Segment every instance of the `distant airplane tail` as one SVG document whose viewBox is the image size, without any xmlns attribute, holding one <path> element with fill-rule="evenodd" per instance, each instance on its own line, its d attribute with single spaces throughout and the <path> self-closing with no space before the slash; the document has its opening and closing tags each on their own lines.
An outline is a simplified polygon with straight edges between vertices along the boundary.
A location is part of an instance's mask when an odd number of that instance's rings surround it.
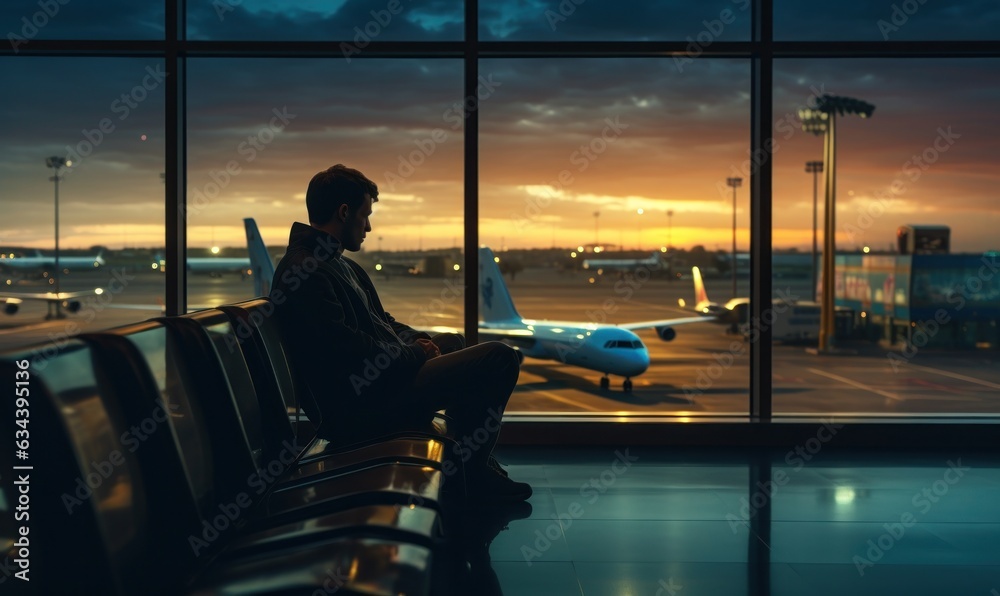
<svg viewBox="0 0 1000 596">
<path fill-rule="evenodd" d="M 244 218 L 248 249 L 254 285 L 255 296 L 266 296 L 270 294 L 271 286 L 275 271 L 274 265 L 259 232 L 258 228 L 253 218 Z"/>
<path fill-rule="evenodd" d="M 692 274 L 695 292 L 695 306 L 697 310 L 704 305 L 710 304 L 700 270 L 696 265 L 692 269 Z"/>
<path fill-rule="evenodd" d="M 480 309 L 485 323 L 512 322 L 520 322 L 522 319 L 515 307 L 498 265 L 496 257 L 490 248 L 482 246 L 479 250 L 479 282 L 480 286 L 479 299 Z"/>
</svg>

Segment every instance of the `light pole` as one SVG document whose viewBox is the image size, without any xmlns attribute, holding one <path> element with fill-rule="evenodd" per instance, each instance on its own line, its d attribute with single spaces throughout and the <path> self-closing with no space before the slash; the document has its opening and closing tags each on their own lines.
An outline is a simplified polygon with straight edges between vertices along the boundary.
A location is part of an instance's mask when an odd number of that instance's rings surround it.
<svg viewBox="0 0 1000 596">
<path fill-rule="evenodd" d="M 640 252 L 642 248 L 642 238 L 641 240 L 642 232 L 642 216 L 644 213 L 644 208 L 638 208 L 637 213 L 639 217 L 638 220 L 638 226 L 637 249 Z"/>
<path fill-rule="evenodd" d="M 815 107 L 798 111 L 804 131 L 824 136 L 825 192 L 825 204 L 824 241 L 822 273 L 821 312 L 818 353 L 832 353 L 835 347 L 835 254 L 836 206 L 835 202 L 836 182 L 836 115 L 857 115 L 863 118 L 869 118 L 873 113 L 875 106 L 864 101 L 852 98 L 828 95 L 824 95 L 815 99 Z"/>
<path fill-rule="evenodd" d="M 733 189 L 732 193 L 733 201 L 732 232 L 732 261 L 731 265 L 732 271 L 732 297 L 737 297 L 737 271 L 736 234 L 737 225 L 736 208 L 736 189 L 740 187 L 742 182 L 742 178 L 736 177 L 731 177 L 726 180 L 727 185 Z"/>
<path fill-rule="evenodd" d="M 595 248 L 599 245 L 599 229 L 598 224 L 600 213 L 598 210 L 593 213 L 595 220 L 595 240 L 594 244 Z"/>
<path fill-rule="evenodd" d="M 816 297 L 817 267 L 817 227 L 818 229 L 817 214 L 818 180 L 818 174 L 823 172 L 823 161 L 807 161 L 805 172 L 813 174 L 814 183 L 813 220 L 812 248 L 811 267 L 811 285 L 814 302 Z"/>
<path fill-rule="evenodd" d="M 59 227 L 59 182 L 61 178 L 59 174 L 61 168 L 70 166 L 73 163 L 62 157 L 52 156 L 45 159 L 46 166 L 54 170 L 54 176 L 48 178 L 54 182 L 55 228 L 55 265 L 54 278 L 55 294 L 60 295 L 60 272 Z M 65 316 L 61 311 L 61 305 L 60 301 L 54 301 L 54 313 L 50 312 L 46 318 L 62 318 Z"/>
<path fill-rule="evenodd" d="M 668 239 L 667 246 L 668 250 L 672 250 L 672 222 L 673 210 L 668 210 L 666 213 L 668 220 Z"/>
</svg>

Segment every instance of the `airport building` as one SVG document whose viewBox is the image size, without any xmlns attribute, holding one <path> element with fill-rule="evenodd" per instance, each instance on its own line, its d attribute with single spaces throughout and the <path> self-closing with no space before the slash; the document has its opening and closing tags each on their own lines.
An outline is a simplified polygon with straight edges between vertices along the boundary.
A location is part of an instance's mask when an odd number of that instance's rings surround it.
<svg viewBox="0 0 1000 596">
<path fill-rule="evenodd" d="M 837 305 L 852 310 L 855 330 L 863 337 L 894 345 L 900 343 L 940 349 L 997 349 L 1000 345 L 1000 276 L 998 272 L 998 252 L 981 254 L 839 255 L 837 259 L 836 286 Z"/>
<path fill-rule="evenodd" d="M 4 0 L 0 5 L 0 113 L 6 115 L 0 149 L 0 246 L 19 247 L 1 260 L 0 375 L 0 594 L 200 595 L 205 594 L 602 596 L 1000 594 L 1000 334 L 996 190 L 1000 185 L 1000 3 L 987 1 L 593 0 Z M 505 342 L 503 370 L 519 376 L 509 400 L 480 423 L 457 429 L 454 410 L 498 387 L 483 373 L 459 393 L 439 396 L 444 413 L 409 410 L 412 384 L 371 405 L 364 388 L 394 381 L 400 354 L 447 359 L 420 341 L 391 353 L 342 349 L 361 327 L 299 324 L 294 330 L 329 335 L 330 351 L 360 363 L 349 376 L 335 372 L 344 359 L 296 359 L 268 274 L 298 228 L 312 232 L 305 199 L 312 176 L 338 163 L 360 170 L 379 186 L 354 270 L 336 250 L 312 256 L 281 285 L 309 288 L 321 263 L 352 272 L 360 319 L 392 334 L 398 321 L 423 332 L 458 331 L 468 343 Z M 830 240 L 838 326 L 830 344 L 776 342 L 789 326 L 814 327 L 814 262 Z M 348 385 L 345 391 L 311 391 L 303 372 Z M 319 300 L 296 314 L 335 313 L 340 305 Z M 583 259 L 615 272 L 592 284 Z M 885 248 L 903 220 L 935 225 L 913 226 Z M 361 428 L 377 423 L 387 432 L 355 440 Z"/>
</svg>

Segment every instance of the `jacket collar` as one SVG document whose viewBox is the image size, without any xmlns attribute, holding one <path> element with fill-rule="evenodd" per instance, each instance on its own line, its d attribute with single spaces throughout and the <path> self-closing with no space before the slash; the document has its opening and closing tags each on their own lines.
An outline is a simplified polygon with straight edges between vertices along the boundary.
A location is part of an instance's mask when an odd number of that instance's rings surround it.
<svg viewBox="0 0 1000 596">
<path fill-rule="evenodd" d="M 288 249 L 302 248 L 311 252 L 314 257 L 321 261 L 327 261 L 341 257 L 343 250 L 341 243 L 335 238 L 327 233 L 306 224 L 294 222 L 290 231 Z"/>
</svg>

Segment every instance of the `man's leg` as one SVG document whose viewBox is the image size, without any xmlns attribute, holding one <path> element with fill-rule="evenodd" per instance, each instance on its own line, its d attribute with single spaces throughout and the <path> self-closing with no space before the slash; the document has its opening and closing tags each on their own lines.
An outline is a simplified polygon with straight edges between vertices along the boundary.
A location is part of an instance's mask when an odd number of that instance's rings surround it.
<svg viewBox="0 0 1000 596">
<path fill-rule="evenodd" d="M 467 470 L 476 473 L 487 468 L 487 462 L 499 435 L 501 418 L 519 373 L 519 360 L 513 349 L 499 342 L 487 342 L 428 360 L 423 366 L 411 386 L 413 394 L 405 397 L 412 405 L 430 412 L 443 409 L 455 423 L 455 437 L 461 447 L 460 454 Z"/>
<path fill-rule="evenodd" d="M 412 392 L 405 396 L 412 401 L 410 405 L 429 413 L 443 408 L 452 419 L 455 439 L 458 443 L 455 454 L 461 457 L 464 467 L 469 495 L 476 498 L 469 505 L 477 506 L 498 501 L 523 501 L 533 493 L 529 485 L 511 480 L 491 456 L 500 431 L 502 415 L 518 377 L 521 362 L 515 351 L 507 345 L 496 342 L 488 342 L 426 361 L 411 387 Z"/>
</svg>

